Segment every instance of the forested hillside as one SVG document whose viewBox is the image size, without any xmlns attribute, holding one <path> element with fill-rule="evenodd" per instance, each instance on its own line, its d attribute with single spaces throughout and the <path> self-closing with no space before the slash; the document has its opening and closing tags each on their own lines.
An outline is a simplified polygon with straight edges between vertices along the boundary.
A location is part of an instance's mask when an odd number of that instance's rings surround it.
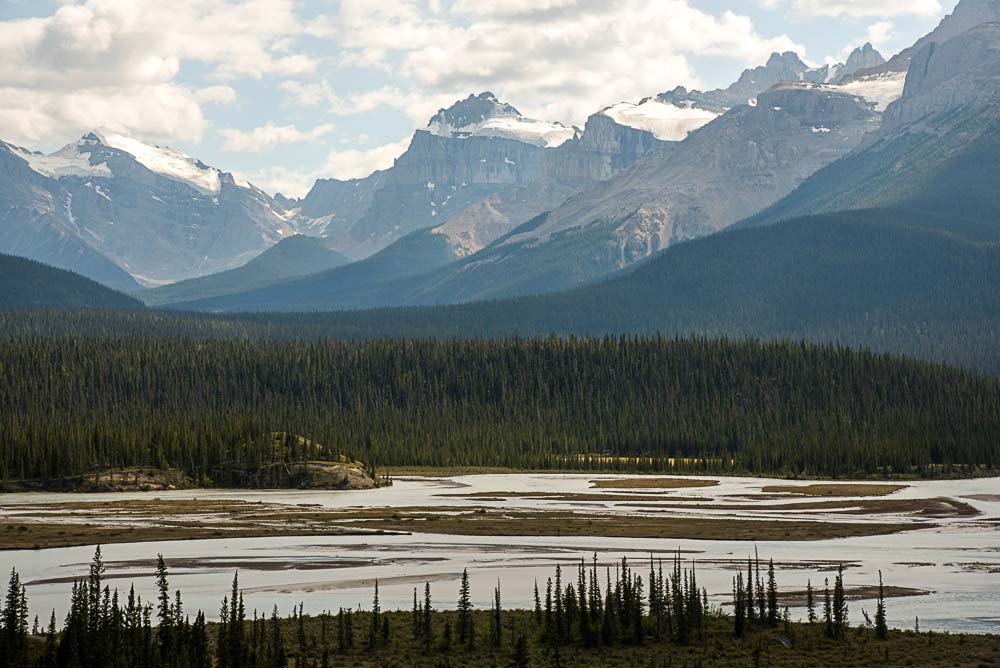
<svg viewBox="0 0 1000 668">
<path fill-rule="evenodd" d="M 332 249 L 330 240 L 296 235 L 284 239 L 244 265 L 234 269 L 187 280 L 140 292 L 138 296 L 147 304 L 152 306 L 175 302 L 223 295 L 249 290 L 253 288 L 339 267 L 350 263 L 349 259 Z"/>
<path fill-rule="evenodd" d="M 141 303 L 119 292 L 114 291 L 80 275 L 20 257 L 0 254 L 0 309 L 51 308 L 89 308 L 134 309 L 142 308 Z"/>
<path fill-rule="evenodd" d="M 909 355 L 1000 374 L 1000 253 L 998 246 L 981 239 L 990 221 L 972 223 L 945 215 L 893 210 L 869 210 L 809 217 L 760 228 L 739 230 L 676 245 L 634 271 L 596 285 L 553 295 L 451 306 L 317 314 L 211 316 L 180 314 L 0 314 L 0 333 L 46 336 L 62 334 L 216 337 L 370 339 L 388 337 L 486 337 L 560 335 L 650 334 L 777 338 L 835 343 Z"/>
<path fill-rule="evenodd" d="M 700 462 L 679 467 L 722 472 L 834 475 L 941 472 L 937 465 L 1000 466 L 1000 381 L 944 367 L 838 348 L 794 344 L 660 339 L 556 339 L 488 341 L 383 341 L 366 343 L 67 337 L 35 339 L 0 339 L 0 442 L 4 443 L 0 472 L 5 479 L 55 478 L 100 469 L 142 466 L 177 467 L 200 479 L 226 480 L 232 470 L 270 463 L 276 456 L 272 432 L 297 433 L 339 452 L 377 465 L 471 465 L 553 469 L 610 466 L 579 455 L 643 456 L 654 461 L 619 463 L 624 469 L 666 468 L 665 457 L 698 458 Z"/>
</svg>

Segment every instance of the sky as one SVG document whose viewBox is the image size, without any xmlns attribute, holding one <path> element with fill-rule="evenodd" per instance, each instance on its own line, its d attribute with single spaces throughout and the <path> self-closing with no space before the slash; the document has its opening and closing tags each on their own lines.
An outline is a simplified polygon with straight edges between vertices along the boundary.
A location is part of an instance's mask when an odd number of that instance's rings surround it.
<svg viewBox="0 0 1000 668">
<path fill-rule="evenodd" d="M 405 150 L 414 130 L 425 126 L 435 111 L 471 94 L 489 90 L 530 117 L 582 126 L 589 115 L 620 100 L 636 101 L 680 85 L 703 89 L 727 86 L 745 68 L 764 63 L 771 52 L 792 50 L 812 65 L 843 60 L 851 49 L 869 40 L 888 57 L 930 31 L 958 0 L 245 0 L 0 0 L 0 139 L 37 150 L 51 151 L 103 126 L 156 144 L 173 146 L 213 166 L 236 173 L 269 192 L 302 197 L 317 178 L 357 178 L 388 165 Z"/>
</svg>

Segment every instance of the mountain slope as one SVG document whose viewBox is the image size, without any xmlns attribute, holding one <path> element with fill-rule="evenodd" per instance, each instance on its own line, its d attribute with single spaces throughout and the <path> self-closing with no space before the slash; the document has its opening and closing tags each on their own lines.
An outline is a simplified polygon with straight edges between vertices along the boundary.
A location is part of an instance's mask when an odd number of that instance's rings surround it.
<svg viewBox="0 0 1000 668">
<path fill-rule="evenodd" d="M 74 249 L 89 249 L 85 254 L 103 256 L 145 285 L 156 285 L 239 266 L 292 232 L 281 205 L 261 191 L 173 149 L 146 144 L 113 132 L 96 131 L 48 156 L 6 144 L 0 145 L 0 157 L 5 177 L 0 196 L 0 211 L 8 211 L 7 222 L 18 229 L 16 238 L 8 233 L 0 238 L 0 251 L 30 252 L 30 256 L 52 263 L 63 263 L 66 259 L 62 249 L 70 238 Z M 89 267 L 70 262 L 70 266 L 89 271 Z"/>
<path fill-rule="evenodd" d="M 951 14 L 945 16 L 934 30 L 921 38 L 913 45 L 905 49 L 891 58 L 886 63 L 858 71 L 856 75 L 863 76 L 892 72 L 906 72 L 914 55 L 930 44 L 942 43 L 982 24 L 1000 21 L 1000 0 L 960 0 Z"/>
<path fill-rule="evenodd" d="M 211 298 L 254 289 L 272 283 L 332 269 L 350 263 L 349 259 L 332 249 L 328 240 L 300 235 L 296 235 L 284 239 L 241 267 L 223 272 L 180 282 L 141 292 L 137 296 L 150 306 L 161 305 L 174 302 Z"/>
<path fill-rule="evenodd" d="M 626 126 L 603 114 L 592 115 L 583 131 L 524 117 L 511 105 L 498 101 L 493 94 L 486 92 L 463 99 L 433 115 L 426 128 L 416 131 L 408 147 L 390 168 L 353 181 L 319 180 L 289 220 L 301 231 L 332 238 L 336 248 L 353 259 L 364 259 L 417 230 L 438 226 L 494 197 L 520 204 L 508 212 L 508 230 L 630 165 L 640 157 L 665 144 L 645 129 Z"/>
<path fill-rule="evenodd" d="M 612 179 L 573 198 L 561 206 L 515 230 L 481 252 L 414 285 L 403 294 L 404 304 L 428 304 L 510 296 L 560 290 L 623 269 L 679 241 L 713 233 L 791 192 L 801 180 L 856 145 L 877 122 L 877 117 L 858 97 L 781 86 L 760 96 L 757 107 L 739 106 L 694 133 L 663 156 L 652 155 Z"/>
<path fill-rule="evenodd" d="M 301 311 L 322 310 L 322 305 L 336 304 L 338 309 L 355 309 L 366 308 L 394 290 L 397 282 L 406 285 L 410 277 L 452 263 L 456 256 L 446 236 L 420 229 L 368 258 L 330 270 L 295 279 L 280 281 L 259 288 L 213 297 L 184 301 L 178 300 L 168 305 L 170 309 L 221 312 L 246 311 Z"/>
<path fill-rule="evenodd" d="M 906 354 L 1000 373 L 1000 245 L 976 241 L 958 230 L 946 232 L 947 221 L 936 215 L 884 210 L 838 213 L 793 220 L 765 227 L 727 231 L 674 246 L 632 271 L 599 284 L 550 295 L 446 306 L 312 314 L 300 326 L 313 328 L 316 335 L 354 338 L 540 335 L 598 335 L 622 333 L 700 334 L 832 342 Z M 280 325 L 280 318 L 264 321 Z"/>
<path fill-rule="evenodd" d="M 0 254 L 0 309 L 53 308 L 85 308 L 134 310 L 143 308 L 140 302 L 122 293 L 111 290 L 83 276 L 24 258 Z"/>
<path fill-rule="evenodd" d="M 847 152 L 877 125 L 878 117 L 861 98 L 831 91 L 789 86 L 776 88 L 761 95 L 757 107 L 739 106 L 666 149 L 654 151 L 625 171 L 529 221 L 479 251 L 436 269 L 424 265 L 425 273 L 367 286 L 363 292 L 331 284 L 325 288 L 311 279 L 277 286 L 266 295 L 259 293 L 188 306 L 218 310 L 316 310 L 447 303 L 551 292 L 594 280 L 637 263 L 676 242 L 715 232 L 789 193 L 809 174 Z"/>
<path fill-rule="evenodd" d="M 113 288 L 124 291 L 136 290 L 140 287 L 131 276 L 109 259 L 91 247 L 78 235 L 71 209 L 71 194 L 47 177 L 32 170 L 20 155 L 24 150 L 0 141 L 0 250 L 16 255 L 68 269 Z"/>
<path fill-rule="evenodd" d="M 930 44 L 915 55 L 903 96 L 886 110 L 880 131 L 852 154 L 817 172 L 786 198 L 742 224 L 763 225 L 798 216 L 855 208 L 888 207 L 934 212 L 980 224 L 1000 208 L 1000 192 L 996 187 L 1000 172 L 1000 24 L 986 24 L 941 44 Z M 989 224 L 982 231 L 986 238 L 996 239 L 996 230 Z"/>
</svg>

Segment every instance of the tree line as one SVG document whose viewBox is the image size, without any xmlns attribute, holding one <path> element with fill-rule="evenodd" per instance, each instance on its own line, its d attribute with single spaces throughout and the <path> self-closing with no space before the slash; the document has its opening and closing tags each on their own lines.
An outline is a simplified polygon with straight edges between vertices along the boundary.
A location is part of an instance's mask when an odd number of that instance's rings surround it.
<svg viewBox="0 0 1000 668">
<path fill-rule="evenodd" d="M 560 652 L 567 647 L 592 649 L 662 643 L 684 646 L 705 644 L 709 626 L 727 625 L 731 637 L 742 638 L 749 632 L 784 625 L 787 637 L 794 636 L 787 606 L 780 610 L 773 561 L 768 563 L 766 586 L 762 581 L 760 558 L 749 558 L 746 581 L 741 571 L 734 578 L 733 614 L 709 605 L 707 590 L 698 585 L 695 563 L 684 564 L 679 553 L 667 565 L 650 557 L 647 574 L 624 558 L 613 567 L 580 561 L 573 579 L 559 565 L 544 586 L 544 600 L 536 581 L 533 610 L 505 611 L 498 581 L 489 611 L 475 611 L 471 602 L 468 570 L 462 572 L 455 612 L 444 614 L 434 608 L 430 584 L 426 582 L 421 600 L 415 588 L 412 613 L 383 611 L 376 580 L 369 610 L 340 608 L 335 615 L 325 611 L 316 618 L 307 617 L 301 604 L 286 618 L 274 607 L 269 615 L 247 612 L 236 574 L 230 594 L 222 600 L 218 622 L 208 623 L 202 610 L 192 615 L 184 609 L 180 590 L 170 592 L 167 566 L 160 554 L 156 569 L 156 600 L 144 601 L 131 588 L 126 598 L 106 583 L 101 548 L 97 547 L 87 577 L 73 584 L 69 611 L 60 627 L 54 612 L 45 628 L 37 617 L 29 628 L 27 596 L 16 570 L 12 572 L 0 618 L 0 668 L 288 668 L 329 668 L 352 656 L 390 654 L 403 641 L 427 654 L 478 653 L 485 647 L 507 653 L 512 668 L 529 668 L 529 647 L 543 649 L 550 664 L 561 665 Z M 817 619 L 810 585 L 808 604 L 808 625 L 821 627 L 827 639 L 842 640 L 849 627 L 842 568 L 838 571 L 832 596 L 826 586 L 823 620 Z M 888 639 L 881 577 L 874 630 L 876 639 Z"/>
<path fill-rule="evenodd" d="M 651 337 L 563 338 L 487 340 L 388 340 L 367 342 L 66 336 L 0 338 L 0 476 L 6 480 L 50 479 L 132 467 L 176 468 L 189 473 L 199 484 L 240 486 L 260 481 L 246 471 L 266 471 L 273 463 L 348 456 L 374 466 L 494 466 L 541 470 L 577 469 L 684 470 L 700 472 L 838 476 L 981 471 L 1000 466 L 1000 381 L 939 365 L 827 345 Z M 277 448 L 274 433 L 300 436 Z"/>
</svg>

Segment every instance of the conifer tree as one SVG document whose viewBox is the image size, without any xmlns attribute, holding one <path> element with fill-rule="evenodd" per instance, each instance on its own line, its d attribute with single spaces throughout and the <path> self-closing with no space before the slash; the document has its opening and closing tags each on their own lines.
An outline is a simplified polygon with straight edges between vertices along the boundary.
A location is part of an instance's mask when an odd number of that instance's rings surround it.
<svg viewBox="0 0 1000 668">
<path fill-rule="evenodd" d="M 774 627 L 777 625 L 779 615 L 777 597 L 777 588 L 773 560 L 769 560 L 768 572 L 767 595 L 767 621 L 769 626 Z"/>
<path fill-rule="evenodd" d="M 433 610 L 431 598 L 431 591 L 429 582 L 425 583 L 422 623 L 423 627 L 421 631 L 426 646 L 430 647 L 434 642 L 432 623 L 432 612 Z"/>
<path fill-rule="evenodd" d="M 473 643 L 473 625 L 471 613 L 472 607 L 469 580 L 467 569 L 463 569 L 463 573 L 461 581 L 458 605 L 458 626 L 459 642 L 464 645 Z"/>
<path fill-rule="evenodd" d="M 845 593 L 843 578 L 843 564 L 838 565 L 838 573 L 835 580 L 833 599 L 833 612 L 834 634 L 838 638 L 843 636 L 848 624 L 848 610 Z"/>
<path fill-rule="evenodd" d="M 807 610 L 807 617 L 809 624 L 815 624 L 817 619 L 815 607 L 814 592 L 811 584 L 811 580 L 807 580 L 806 598 Z"/>
<path fill-rule="evenodd" d="M 877 605 L 875 619 L 876 636 L 881 640 L 886 640 L 888 637 L 888 629 L 886 615 L 886 609 L 884 595 L 884 590 L 881 569 L 879 572 L 879 588 Z"/>
<path fill-rule="evenodd" d="M 832 605 L 828 578 L 824 578 L 824 615 L 825 633 L 828 638 L 833 638 L 835 635 L 834 619 L 833 618 Z"/>
</svg>

